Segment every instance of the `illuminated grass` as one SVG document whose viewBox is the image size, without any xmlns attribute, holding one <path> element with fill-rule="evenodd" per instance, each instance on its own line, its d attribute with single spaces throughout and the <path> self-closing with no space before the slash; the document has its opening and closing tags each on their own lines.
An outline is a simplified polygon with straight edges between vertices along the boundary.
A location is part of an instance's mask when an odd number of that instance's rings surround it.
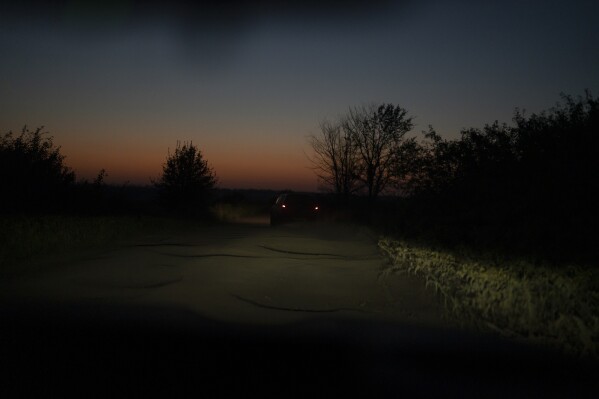
<svg viewBox="0 0 599 399">
<path fill-rule="evenodd" d="M 428 286 L 432 286 L 442 297 L 449 312 L 466 323 L 484 328 L 489 328 L 509 336 L 555 346 L 569 353 L 584 356 L 599 357 L 599 286 L 597 271 L 573 266 L 562 268 L 541 267 L 525 262 L 504 262 L 492 264 L 471 259 L 461 259 L 450 253 L 436 251 L 381 237 L 379 245 L 392 261 L 392 265 L 388 271 L 405 270 L 424 277 Z"/>
</svg>

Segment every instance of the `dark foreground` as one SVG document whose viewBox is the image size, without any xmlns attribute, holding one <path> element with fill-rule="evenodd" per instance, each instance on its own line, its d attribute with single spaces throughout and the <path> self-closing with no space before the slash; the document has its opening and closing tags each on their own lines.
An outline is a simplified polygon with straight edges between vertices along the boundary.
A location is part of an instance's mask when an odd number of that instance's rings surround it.
<svg viewBox="0 0 599 399">
<path fill-rule="evenodd" d="M 437 329 L 395 324 L 370 322 L 309 320 L 289 325 L 264 327 L 219 322 L 202 318 L 181 309 L 164 307 L 118 307 L 94 305 L 30 304 L 3 305 L 1 312 L 2 397 L 14 397 L 34 395 L 57 396 L 63 393 L 75 393 L 82 396 L 131 397 L 139 395 L 229 397 L 233 394 L 247 396 L 313 397 L 320 396 L 438 398 L 495 398 L 596 397 L 597 365 L 564 359 L 559 356 L 491 338 Z"/>
<path fill-rule="evenodd" d="M 168 397 L 228 397 L 235 396 L 323 397 L 490 398 L 596 398 L 598 363 L 571 359 L 553 352 L 459 329 L 441 317 L 423 283 L 405 276 L 381 276 L 382 259 L 376 253 L 375 239 L 345 226 L 283 226 L 275 230 L 261 223 L 199 230 L 191 236 L 152 239 L 133 246 L 64 263 L 44 272 L 1 284 L 0 301 L 0 397 L 42 396 L 55 397 L 69 393 L 84 397 L 133 397 L 150 394 Z"/>
</svg>

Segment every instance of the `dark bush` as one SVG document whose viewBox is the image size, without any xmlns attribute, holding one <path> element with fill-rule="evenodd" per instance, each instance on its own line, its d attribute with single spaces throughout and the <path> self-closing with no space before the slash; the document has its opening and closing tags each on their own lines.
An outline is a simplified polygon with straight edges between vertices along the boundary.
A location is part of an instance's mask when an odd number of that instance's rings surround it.
<svg viewBox="0 0 599 399">
<path fill-rule="evenodd" d="M 461 138 L 454 140 L 444 140 L 433 131 L 427 133 L 419 148 L 411 153 L 418 155 L 411 163 L 408 197 L 400 200 L 400 205 L 396 210 L 397 230 L 403 234 L 435 241 L 451 246 L 468 246 L 542 257 L 556 262 L 592 260 L 597 239 L 598 165 L 596 152 L 599 147 L 599 103 L 588 92 L 584 98 L 563 97 L 563 103 L 548 111 L 528 116 L 517 110 L 511 126 L 496 122 L 481 129 L 468 129 L 461 132 Z"/>
<path fill-rule="evenodd" d="M 50 211 L 62 208 L 69 190 L 74 183 L 75 175 L 73 171 L 64 164 L 64 156 L 60 154 L 60 147 L 54 147 L 52 137 L 40 127 L 32 132 L 25 126 L 19 135 L 13 135 L 12 130 L 0 136 L 0 185 L 3 193 L 0 197 L 0 211 L 4 213 L 31 211 L 37 212 Z"/>
<path fill-rule="evenodd" d="M 163 167 L 163 173 L 155 185 L 159 190 L 163 204 L 170 210 L 193 216 L 200 216 L 206 212 L 209 204 L 210 194 L 216 183 L 215 174 L 203 157 L 199 149 L 191 143 L 182 145 L 178 142 L 173 154 L 168 154 L 167 159 Z"/>
</svg>

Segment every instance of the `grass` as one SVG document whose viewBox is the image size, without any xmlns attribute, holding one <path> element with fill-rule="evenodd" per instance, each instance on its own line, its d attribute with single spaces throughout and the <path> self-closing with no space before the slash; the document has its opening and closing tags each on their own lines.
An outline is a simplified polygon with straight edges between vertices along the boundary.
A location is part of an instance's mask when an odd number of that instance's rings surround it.
<svg viewBox="0 0 599 399">
<path fill-rule="evenodd" d="M 263 206 L 258 205 L 260 204 L 246 203 L 235 204 L 223 203 L 215 203 L 210 209 L 211 214 L 219 221 L 229 222 L 233 222 L 243 218 L 255 216 L 266 213 Z"/>
<path fill-rule="evenodd" d="M 432 286 L 442 297 L 449 312 L 464 323 L 486 330 L 490 329 L 511 337 L 555 347 L 567 353 L 583 357 L 599 358 L 599 276 L 596 270 L 574 266 L 557 268 L 535 265 L 525 261 L 488 261 L 436 250 L 383 237 L 379 241 L 379 246 L 391 259 L 392 265 L 387 272 L 404 270 L 424 277 L 428 286 Z"/>
<path fill-rule="evenodd" d="M 112 247 L 150 235 L 162 236 L 177 233 L 193 227 L 196 222 L 164 217 L 138 216 L 81 216 L 47 215 L 34 216 L 28 215 L 2 215 L 0 219 L 0 278 L 5 278 L 24 273 L 33 268 L 30 264 L 51 258 L 60 258 L 77 251 L 94 250 Z M 261 210 L 260 206 L 253 204 L 233 204 L 220 203 L 213 206 L 210 210 L 216 221 L 234 221 L 244 217 L 258 215 Z"/>
<path fill-rule="evenodd" d="M 59 257 L 75 251 L 94 249 L 100 249 L 122 244 L 149 235 L 163 235 L 191 227 L 192 223 L 175 219 L 152 217 L 118 216 L 17 216 L 12 215 L 0 217 L 0 276 L 5 277 L 19 274 L 27 269 L 28 264 L 34 261 L 46 259 L 50 257 Z"/>
</svg>

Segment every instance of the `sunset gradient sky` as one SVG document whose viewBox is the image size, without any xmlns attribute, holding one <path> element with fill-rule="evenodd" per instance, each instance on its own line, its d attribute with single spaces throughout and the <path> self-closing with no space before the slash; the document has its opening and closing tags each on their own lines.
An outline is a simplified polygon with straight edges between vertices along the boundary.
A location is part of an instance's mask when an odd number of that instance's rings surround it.
<svg viewBox="0 0 599 399">
<path fill-rule="evenodd" d="M 405 107 L 415 118 L 415 133 L 426 129 L 429 124 L 445 137 L 457 137 L 461 128 L 481 127 L 496 120 L 510 122 L 515 106 L 534 113 L 555 105 L 561 92 L 580 96 L 586 88 L 599 95 L 599 1 L 566 1 L 352 1 L 341 3 L 331 1 L 275 2 L 211 2 L 151 1 L 105 2 L 57 1 L 52 7 L 33 1 L 0 3 L 0 133 L 45 125 L 79 178 L 93 178 L 102 167 L 108 171 L 108 182 L 146 184 L 158 176 L 169 149 L 175 147 L 177 140 L 196 143 L 216 172 L 220 187 L 316 190 L 316 179 L 310 168 L 306 135 L 318 132 L 319 120 L 343 115 L 349 107 L 375 102 L 389 102 Z"/>
</svg>

